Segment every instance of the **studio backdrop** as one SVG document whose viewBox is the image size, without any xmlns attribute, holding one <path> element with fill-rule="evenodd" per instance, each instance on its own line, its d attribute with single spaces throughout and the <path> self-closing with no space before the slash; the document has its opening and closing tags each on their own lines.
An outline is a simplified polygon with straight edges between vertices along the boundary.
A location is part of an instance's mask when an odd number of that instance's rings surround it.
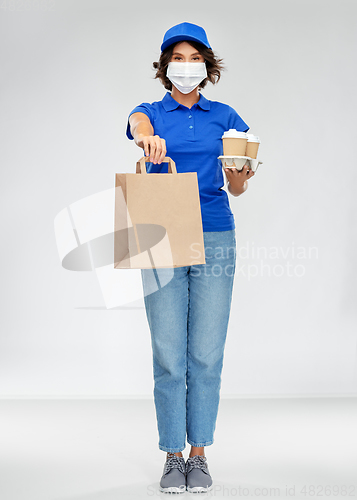
<svg viewBox="0 0 357 500">
<path fill-rule="evenodd" d="M 227 0 L 218 14 L 216 1 L 199 4 L 182 1 L 179 10 L 160 0 L 146 3 L 137 10 L 137 4 L 105 0 L 47 0 L 41 3 L 30 2 L 28 10 L 6 1 L 0 12 L 1 77 L 1 198 L 2 258 L 0 360 L 0 397 L 152 397 L 153 385 L 151 344 L 138 269 L 115 269 L 109 261 L 97 266 L 90 255 L 91 242 L 112 232 L 115 173 L 133 173 L 142 152 L 125 134 L 129 111 L 142 102 L 161 101 L 166 91 L 155 77 L 152 63 L 158 60 L 163 35 L 170 26 L 186 21 L 204 26 L 214 50 L 226 65 L 218 85 L 209 84 L 202 92 L 206 98 L 230 104 L 261 140 L 259 155 L 262 162 L 245 193 L 238 197 L 228 194 L 236 225 L 237 264 L 222 378 L 221 397 L 357 395 L 357 315 L 354 296 L 357 271 L 356 248 L 356 93 L 356 2 L 261 0 L 253 2 Z"/>
</svg>

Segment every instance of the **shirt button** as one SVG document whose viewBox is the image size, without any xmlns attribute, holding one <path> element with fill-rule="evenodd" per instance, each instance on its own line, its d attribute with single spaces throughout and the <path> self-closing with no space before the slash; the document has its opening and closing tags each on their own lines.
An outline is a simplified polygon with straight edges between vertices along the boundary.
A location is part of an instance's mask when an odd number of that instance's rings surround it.
<svg viewBox="0 0 357 500">
<path fill-rule="evenodd" d="M 191 119 L 192 117 L 192 115 L 189 115 L 188 118 Z"/>
<path fill-rule="evenodd" d="M 192 129 L 194 127 L 191 125 L 190 124 L 189 129 Z"/>
</svg>

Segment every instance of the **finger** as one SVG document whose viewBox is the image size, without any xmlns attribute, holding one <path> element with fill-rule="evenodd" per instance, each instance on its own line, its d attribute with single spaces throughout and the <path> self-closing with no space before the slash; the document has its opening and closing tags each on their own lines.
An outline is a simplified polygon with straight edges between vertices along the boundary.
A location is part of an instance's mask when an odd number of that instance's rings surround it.
<svg viewBox="0 0 357 500">
<path fill-rule="evenodd" d="M 157 148 L 156 152 L 157 160 L 158 163 L 162 163 L 162 160 L 165 158 L 166 154 L 165 139 L 161 139 L 161 137 L 158 137 Z"/>
<path fill-rule="evenodd" d="M 249 171 L 249 167 L 246 165 L 244 165 L 242 169 L 242 170 L 239 171 L 240 175 L 245 179 L 247 178 Z"/>
<path fill-rule="evenodd" d="M 154 136 L 156 150 L 155 151 L 154 159 L 154 163 L 158 163 L 159 160 L 162 153 L 162 145 L 161 138 L 158 136 Z"/>
<path fill-rule="evenodd" d="M 166 142 L 165 140 L 160 138 L 161 148 L 161 153 L 158 160 L 158 163 L 161 164 L 164 159 L 166 155 Z"/>
<path fill-rule="evenodd" d="M 149 138 L 150 156 L 150 162 L 154 162 L 155 155 L 156 151 L 156 145 L 154 139 L 153 141 L 153 137 L 151 137 Z"/>
<path fill-rule="evenodd" d="M 234 175 L 241 176 L 242 176 L 243 173 L 244 175 L 244 170 L 243 168 L 239 170 L 236 168 L 234 173 L 236 174 Z"/>
<path fill-rule="evenodd" d="M 233 168 L 225 168 L 225 172 L 228 180 L 232 178 L 235 174 L 235 172 L 233 172 L 237 169 Z"/>
<path fill-rule="evenodd" d="M 149 147 L 148 140 L 145 136 L 143 139 L 143 144 L 144 148 L 145 156 L 149 156 Z"/>
</svg>

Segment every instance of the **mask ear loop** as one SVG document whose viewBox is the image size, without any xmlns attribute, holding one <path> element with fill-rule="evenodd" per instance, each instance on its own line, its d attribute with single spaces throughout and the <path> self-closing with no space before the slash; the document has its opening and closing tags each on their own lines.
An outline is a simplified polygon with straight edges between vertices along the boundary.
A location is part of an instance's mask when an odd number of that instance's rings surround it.
<svg viewBox="0 0 357 500">
<path fill-rule="evenodd" d="M 204 87 L 201 87 L 201 84 L 206 80 L 210 81 L 208 79 L 207 63 L 206 59 L 204 59 L 204 62 L 206 67 L 206 71 L 207 75 L 203 81 L 199 84 L 198 89 L 199 90 L 200 90 Z"/>
</svg>

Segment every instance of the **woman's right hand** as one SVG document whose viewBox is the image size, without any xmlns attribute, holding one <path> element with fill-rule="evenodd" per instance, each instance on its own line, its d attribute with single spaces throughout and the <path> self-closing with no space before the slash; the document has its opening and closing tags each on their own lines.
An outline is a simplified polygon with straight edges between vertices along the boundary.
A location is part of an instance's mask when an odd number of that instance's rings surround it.
<svg viewBox="0 0 357 500">
<path fill-rule="evenodd" d="M 148 136 L 144 136 L 140 137 L 140 141 L 142 144 L 146 157 L 150 157 L 150 162 L 157 163 L 161 164 L 166 156 L 166 143 L 165 139 L 161 138 L 157 135 L 154 136 L 150 135 Z"/>
<path fill-rule="evenodd" d="M 157 135 L 154 135 L 154 129 L 147 115 L 141 112 L 137 112 L 130 115 L 129 121 L 131 129 L 131 133 L 137 146 L 144 149 L 146 158 L 150 156 L 150 162 L 161 164 L 166 155 L 166 141 Z"/>
</svg>

